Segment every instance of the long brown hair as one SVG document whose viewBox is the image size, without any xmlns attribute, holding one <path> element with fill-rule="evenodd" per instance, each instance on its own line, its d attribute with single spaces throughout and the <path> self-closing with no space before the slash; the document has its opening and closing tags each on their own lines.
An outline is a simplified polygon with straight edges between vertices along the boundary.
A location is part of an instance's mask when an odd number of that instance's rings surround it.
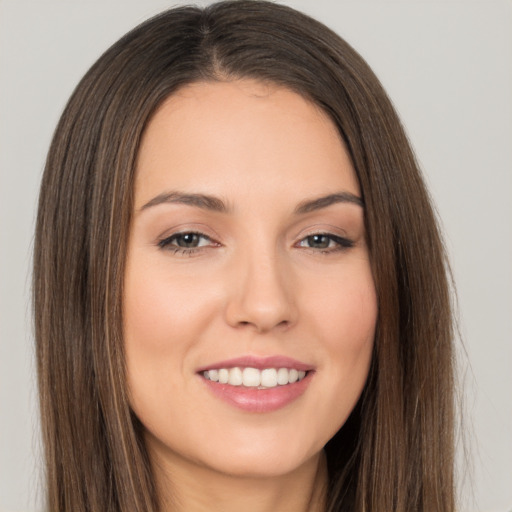
<svg viewBox="0 0 512 512">
<path fill-rule="evenodd" d="M 379 307 L 375 346 L 371 369 L 363 395 L 348 421 L 326 446 L 329 474 L 329 511 L 453 511 L 453 379 L 451 310 L 445 254 L 431 203 L 406 136 L 391 103 L 368 65 L 348 44 L 322 24 L 290 8 L 270 2 L 243 0 L 217 3 L 204 9 L 186 7 L 169 10 L 137 27 L 106 51 L 80 82 L 64 110 L 51 144 L 41 187 L 34 253 L 34 311 L 39 385 L 45 455 L 48 509 L 52 511 L 95 511 L 156 512 L 159 508 L 140 423 L 130 410 L 126 391 L 122 325 L 123 278 L 127 241 L 130 228 L 135 163 L 144 128 L 163 100 L 183 85 L 193 82 L 250 78 L 281 84 L 319 105 L 335 122 L 350 152 L 363 194 L 368 242 Z"/>
</svg>

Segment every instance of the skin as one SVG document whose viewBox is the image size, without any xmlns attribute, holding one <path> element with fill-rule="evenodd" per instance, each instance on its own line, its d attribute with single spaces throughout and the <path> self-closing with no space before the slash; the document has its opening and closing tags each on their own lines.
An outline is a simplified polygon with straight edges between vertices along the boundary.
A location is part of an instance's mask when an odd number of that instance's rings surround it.
<svg viewBox="0 0 512 512">
<path fill-rule="evenodd" d="M 149 123 L 138 156 L 133 221 L 127 257 L 124 299 L 126 357 L 131 406 L 145 428 L 145 436 L 164 510 L 215 511 L 323 510 L 327 475 L 323 446 L 345 422 L 362 392 L 370 365 L 377 312 L 376 296 L 365 239 L 363 206 L 346 200 L 297 214 L 297 207 L 307 201 L 338 193 L 360 196 L 359 184 L 346 149 L 333 123 L 321 109 L 285 88 L 249 80 L 196 84 L 186 86 L 166 100 Z M 262 356 L 285 355 L 314 366 L 307 389 L 298 399 L 275 411 L 259 413 L 241 410 L 212 394 L 196 370 L 212 363 L 246 355 Z M 162 200 L 163 195 L 176 192 L 209 195 L 224 201 L 225 211 L 212 210 L 201 205 Z M 200 232 L 199 247 L 183 253 L 183 238 L 171 236 L 185 232 Z M 307 237 L 316 234 L 325 235 L 319 244 Z M 338 244 L 339 239 L 350 240 L 350 247 Z"/>
</svg>

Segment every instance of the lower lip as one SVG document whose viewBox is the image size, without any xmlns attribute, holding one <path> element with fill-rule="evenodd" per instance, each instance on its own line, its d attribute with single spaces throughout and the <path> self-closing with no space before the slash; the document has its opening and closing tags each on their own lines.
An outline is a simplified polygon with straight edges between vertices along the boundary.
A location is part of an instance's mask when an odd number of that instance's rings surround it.
<svg viewBox="0 0 512 512">
<path fill-rule="evenodd" d="M 248 412 L 262 413 L 275 411 L 284 407 L 296 400 L 305 392 L 311 381 L 312 376 L 314 372 L 310 371 L 303 379 L 294 383 L 265 389 L 260 389 L 241 386 L 234 386 L 212 381 L 201 377 L 208 389 L 218 397 L 228 403 L 238 408 Z"/>
</svg>

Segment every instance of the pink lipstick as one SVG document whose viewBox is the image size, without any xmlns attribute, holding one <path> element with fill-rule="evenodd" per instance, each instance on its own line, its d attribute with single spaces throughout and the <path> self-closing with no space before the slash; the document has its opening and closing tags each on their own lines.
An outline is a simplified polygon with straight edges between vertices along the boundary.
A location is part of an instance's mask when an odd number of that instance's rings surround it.
<svg viewBox="0 0 512 512">
<path fill-rule="evenodd" d="M 236 407 L 245 411 L 262 413 L 274 411 L 286 406 L 300 397 L 306 390 L 310 383 L 315 372 L 313 365 L 309 364 L 284 356 L 257 357 L 253 356 L 244 356 L 236 358 L 217 362 L 198 368 L 197 373 L 207 387 L 215 396 Z"/>
</svg>

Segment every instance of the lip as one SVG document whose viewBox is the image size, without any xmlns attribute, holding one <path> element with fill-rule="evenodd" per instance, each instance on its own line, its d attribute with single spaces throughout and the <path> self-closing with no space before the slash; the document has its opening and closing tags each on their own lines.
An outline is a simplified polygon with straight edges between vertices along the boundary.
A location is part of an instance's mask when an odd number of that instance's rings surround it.
<svg viewBox="0 0 512 512">
<path fill-rule="evenodd" d="M 249 355 L 244 356 L 217 362 L 198 368 L 197 373 L 200 373 L 212 369 L 240 367 L 250 367 L 262 370 L 268 368 L 292 368 L 303 371 L 309 371 L 314 370 L 314 366 L 289 357 L 280 355 L 274 356 L 261 357 Z"/>
<path fill-rule="evenodd" d="M 198 369 L 197 373 L 208 390 L 216 397 L 228 404 L 244 411 L 254 413 L 267 413 L 281 409 L 298 399 L 304 394 L 311 382 L 315 373 L 312 365 L 284 356 L 257 357 L 253 356 L 244 356 L 236 358 L 213 363 Z M 250 367 L 262 370 L 266 368 L 293 368 L 307 372 L 303 379 L 294 383 L 267 389 L 260 389 L 241 386 L 234 386 L 208 380 L 201 375 L 204 371 L 211 369 L 228 368 L 235 367 Z"/>
</svg>

